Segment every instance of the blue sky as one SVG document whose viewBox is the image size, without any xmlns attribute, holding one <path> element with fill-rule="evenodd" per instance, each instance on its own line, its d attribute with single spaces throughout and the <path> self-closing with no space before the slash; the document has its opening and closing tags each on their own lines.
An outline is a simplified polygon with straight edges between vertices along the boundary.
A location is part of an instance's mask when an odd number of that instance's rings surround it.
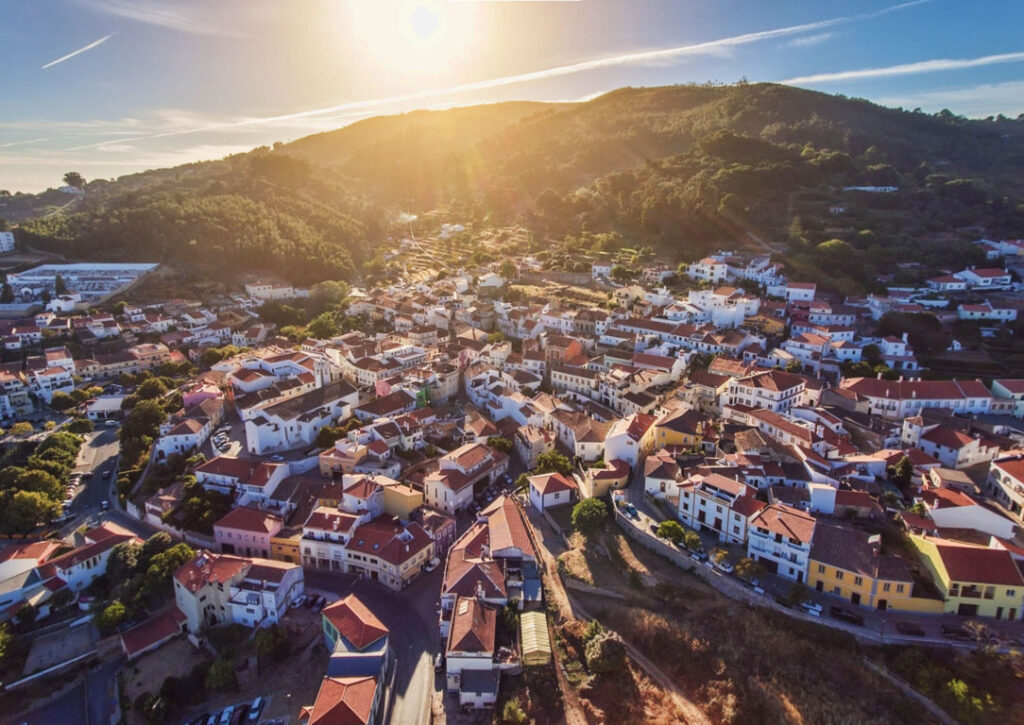
<svg viewBox="0 0 1024 725">
<path fill-rule="evenodd" d="M 771 0 L 580 0 L 575 2 L 439 0 L 2 0 L 0 18 L 0 189 L 34 191 L 58 184 L 63 171 L 75 168 L 89 179 L 210 158 L 338 127 L 368 116 L 420 108 L 515 99 L 580 100 L 620 86 L 739 80 L 783 82 L 931 112 L 944 108 L 969 116 L 1024 114 L 1024 1 L 919 0 L 915 2 Z"/>
</svg>

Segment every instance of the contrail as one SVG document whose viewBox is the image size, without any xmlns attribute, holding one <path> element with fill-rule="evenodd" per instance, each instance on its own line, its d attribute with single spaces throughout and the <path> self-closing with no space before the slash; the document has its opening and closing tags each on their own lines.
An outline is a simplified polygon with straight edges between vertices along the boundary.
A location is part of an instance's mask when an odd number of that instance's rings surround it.
<svg viewBox="0 0 1024 725">
<path fill-rule="evenodd" d="M 0 144 L 0 148 L 9 148 L 18 146 L 22 145 L 26 145 L 40 143 L 50 140 L 47 136 L 42 138 L 38 138 L 20 141 L 9 142 Z"/>
<path fill-rule="evenodd" d="M 817 74 L 789 79 L 780 82 L 790 85 L 852 80 L 917 74 L 979 67 L 998 64 L 1024 61 L 1024 52 L 1016 52 L 969 59 L 937 59 L 886 67 L 854 70 Z"/>
<path fill-rule="evenodd" d="M 95 48 L 113 37 L 114 33 L 111 33 L 91 43 L 68 54 L 41 66 L 41 69 L 46 69 L 56 65 L 85 52 Z"/>
<path fill-rule="evenodd" d="M 838 17 L 810 23 L 750 33 L 694 44 L 650 51 L 644 51 L 596 59 L 519 74 L 456 85 L 445 88 L 417 91 L 399 95 L 348 102 L 328 107 L 268 117 L 252 118 L 200 127 L 132 137 L 77 147 L 81 149 L 101 146 L 111 143 L 156 139 L 246 126 L 263 124 L 369 108 L 518 84 L 611 67 L 668 60 L 680 57 L 710 53 L 720 49 L 740 46 L 775 38 L 784 37 L 877 17 L 902 9 L 926 3 L 933 0 L 915 0 L 865 14 Z"/>
</svg>

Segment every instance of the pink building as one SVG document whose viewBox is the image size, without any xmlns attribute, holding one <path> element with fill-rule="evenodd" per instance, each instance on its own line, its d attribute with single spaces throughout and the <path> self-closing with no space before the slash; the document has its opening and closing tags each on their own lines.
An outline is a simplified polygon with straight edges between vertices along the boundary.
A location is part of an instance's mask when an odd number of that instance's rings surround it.
<svg viewBox="0 0 1024 725">
<path fill-rule="evenodd" d="M 280 517 L 249 507 L 238 507 L 231 511 L 214 524 L 214 537 L 218 550 L 222 553 L 261 558 L 270 558 L 271 548 L 270 540 L 282 530 L 283 522 Z"/>
</svg>

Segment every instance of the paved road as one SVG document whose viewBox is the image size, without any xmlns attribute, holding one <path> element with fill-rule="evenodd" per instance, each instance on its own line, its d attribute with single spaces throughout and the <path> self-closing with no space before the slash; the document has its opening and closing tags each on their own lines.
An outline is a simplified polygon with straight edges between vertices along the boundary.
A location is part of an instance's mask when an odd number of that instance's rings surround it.
<svg viewBox="0 0 1024 725">
<path fill-rule="evenodd" d="M 87 671 L 86 677 L 87 707 L 88 725 L 110 725 L 117 706 L 115 687 L 116 675 L 124 664 L 122 657 Z"/>
<path fill-rule="evenodd" d="M 84 678 L 77 685 L 66 692 L 58 698 L 12 721 L 4 717 L 1 722 L 8 723 L 26 723 L 30 725 L 69 725 L 85 722 L 87 706 L 87 696 Z"/>
<path fill-rule="evenodd" d="M 120 445 L 117 428 L 103 427 L 86 435 L 74 472 L 91 474 L 76 491 L 69 511 L 75 514 L 75 518 L 61 527 L 61 535 L 65 537 L 84 523 L 95 522 L 100 511 L 102 500 L 112 501 L 112 484 L 116 478 L 115 460 L 120 450 Z"/>
<path fill-rule="evenodd" d="M 398 667 L 395 682 L 395 695 L 391 722 L 415 725 L 428 722 L 430 711 L 430 698 L 436 684 L 432 658 L 441 650 L 437 621 L 429 615 L 437 610 L 440 588 L 441 566 L 433 572 L 422 576 L 399 594 L 377 583 L 347 575 L 306 570 L 305 579 L 307 589 L 340 597 L 354 592 L 366 601 L 375 614 L 389 627 Z"/>
</svg>

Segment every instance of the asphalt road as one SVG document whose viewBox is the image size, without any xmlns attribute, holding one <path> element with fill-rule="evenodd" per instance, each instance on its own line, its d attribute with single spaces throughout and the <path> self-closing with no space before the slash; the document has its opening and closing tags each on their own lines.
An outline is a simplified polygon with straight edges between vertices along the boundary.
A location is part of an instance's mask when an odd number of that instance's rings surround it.
<svg viewBox="0 0 1024 725">
<path fill-rule="evenodd" d="M 90 473 L 90 477 L 84 478 L 81 486 L 76 491 L 69 510 L 75 514 L 75 518 L 61 527 L 61 535 L 66 536 L 86 522 L 95 522 L 100 512 L 102 500 L 112 501 L 113 483 L 116 478 L 115 460 L 120 450 L 120 445 L 117 428 L 103 426 L 85 436 L 86 440 L 80 451 L 78 461 L 73 472 Z"/>
<path fill-rule="evenodd" d="M 22 716 L 16 721 L 8 721 L 5 717 L 3 722 L 12 722 L 27 723 L 27 725 L 68 725 L 85 722 L 87 707 L 87 691 L 84 678 L 77 685 L 58 698 Z"/>
<path fill-rule="evenodd" d="M 394 592 L 380 584 L 348 575 L 305 571 L 306 589 L 341 597 L 354 591 L 390 629 L 390 640 L 397 659 L 397 671 L 394 688 L 395 693 L 391 722 L 412 725 L 428 722 L 430 714 L 430 698 L 434 689 L 435 675 L 433 668 L 433 657 L 441 650 L 437 620 L 427 616 L 437 611 L 442 567 L 433 572 L 422 575 L 409 587 L 401 592 Z"/>
</svg>

